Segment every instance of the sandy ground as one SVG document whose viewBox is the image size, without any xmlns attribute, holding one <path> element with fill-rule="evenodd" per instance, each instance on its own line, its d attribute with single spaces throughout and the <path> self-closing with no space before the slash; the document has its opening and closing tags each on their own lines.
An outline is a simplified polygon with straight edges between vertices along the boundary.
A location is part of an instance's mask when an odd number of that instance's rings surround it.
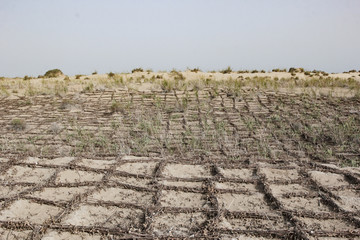
<svg viewBox="0 0 360 240">
<path fill-rule="evenodd" d="M 180 161 L 169 162 L 164 159 L 125 160 L 128 156 L 109 160 L 73 158 L 69 163 L 70 158 L 44 159 L 29 158 L 24 161 L 16 161 L 8 165 L 1 164 L 3 170 L 1 184 L 8 184 L 1 188 L 0 197 L 2 204 L 0 215 L 0 234 L 5 239 L 27 238 L 42 239 L 102 239 L 115 231 L 122 236 L 132 233 L 136 236 L 147 235 L 154 237 L 169 236 L 182 237 L 196 236 L 203 225 L 213 217 L 217 224 L 213 226 L 223 240 L 232 232 L 256 234 L 248 239 L 270 239 L 267 232 L 272 232 L 274 236 L 294 232 L 296 226 L 309 235 L 344 234 L 352 238 L 359 235 L 355 222 L 351 223 L 342 214 L 346 213 L 350 216 L 357 216 L 360 210 L 360 195 L 355 188 L 359 186 L 345 178 L 349 172 L 341 169 L 335 173 L 325 166 L 318 165 L 316 171 L 293 163 L 277 166 L 266 162 L 223 170 L 218 174 L 208 171 L 214 165 L 202 164 L 185 164 Z M 140 181 L 128 182 L 109 180 L 115 177 L 137 177 Z M 111 162 L 111 172 L 102 167 L 104 162 Z M 29 225 L 44 230 L 41 234 L 36 230 L 28 229 Z M 330 204 L 324 201 L 324 195 L 330 195 Z M 285 211 L 295 219 L 289 219 L 283 216 Z M 339 209 L 345 213 L 335 212 L 332 203 Z M 144 232 L 144 225 L 150 224 L 151 228 Z M 88 162 L 86 169 L 82 168 L 84 161 Z M 127 168 L 130 164 L 138 167 L 135 169 Z M 217 216 L 209 214 L 215 211 L 221 215 Z M 145 180 L 150 180 L 144 184 L 138 183 Z M 160 164 L 163 170 L 158 172 Z M 178 184 L 167 184 L 172 181 Z M 62 167 L 64 162 L 68 163 Z"/>
<path fill-rule="evenodd" d="M 293 89 L 282 92 L 241 89 L 238 95 L 223 89 L 184 90 L 168 92 L 153 88 L 154 84 L 137 83 L 99 89 L 109 81 L 106 75 L 85 76 L 69 85 L 69 90 L 60 94 L 25 94 L 28 89 L 14 84 L 11 88 L 19 91 L 0 98 L 0 239 L 122 239 L 135 238 L 253 239 L 360 239 L 360 173 L 359 162 L 360 104 L 357 98 L 339 98 L 298 93 Z M 238 78 L 238 74 L 200 73 L 184 72 L 187 81 L 210 77 L 220 80 L 226 77 Z M 33 87 L 45 87 L 41 79 L 32 79 Z M 264 73 L 273 77 L 287 77 L 288 73 Z M 97 86 L 90 91 L 82 91 L 92 81 Z M 136 78 L 146 73 L 136 73 L 125 76 Z M 131 85 L 138 85 L 140 89 L 131 89 Z M 166 73 L 149 73 L 151 75 Z"/>
</svg>

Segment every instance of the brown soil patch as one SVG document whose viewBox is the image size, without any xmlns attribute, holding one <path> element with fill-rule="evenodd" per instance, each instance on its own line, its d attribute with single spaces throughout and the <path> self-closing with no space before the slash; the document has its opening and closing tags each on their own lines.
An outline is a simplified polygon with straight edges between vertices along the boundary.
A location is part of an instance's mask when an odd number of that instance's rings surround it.
<svg viewBox="0 0 360 240">
<path fill-rule="evenodd" d="M 154 233 L 159 236 L 189 236 L 193 235 L 193 234 L 199 226 L 205 222 L 206 218 L 202 213 L 179 213 L 177 214 L 162 214 L 153 222 L 154 228 Z"/>
<path fill-rule="evenodd" d="M 359 214 L 360 208 L 360 195 L 359 191 L 348 189 L 350 190 L 346 190 L 336 191 L 336 195 L 340 197 L 340 200 L 335 200 L 336 203 L 341 207 L 347 211 L 354 212 L 358 212 Z"/>
<path fill-rule="evenodd" d="M 103 160 L 99 160 L 85 159 L 81 159 L 80 161 L 75 164 L 77 165 L 87 167 L 91 166 L 91 168 L 100 169 L 108 169 L 112 167 L 112 165 L 116 163 L 116 161 L 112 160 L 114 161 L 108 160 L 109 161 Z"/>
<path fill-rule="evenodd" d="M 299 176 L 297 170 L 291 169 L 292 170 L 275 169 L 261 168 L 260 172 L 264 174 L 269 181 L 284 180 L 283 181 L 295 180 L 299 178 Z"/>
<path fill-rule="evenodd" d="M 71 188 L 65 187 L 54 187 L 50 188 L 45 188 L 39 191 L 36 191 L 29 194 L 27 196 L 43 199 L 48 201 L 52 201 L 65 202 L 69 201 L 74 197 L 77 195 L 82 194 L 94 188 L 92 187 L 69 187 Z"/>
<path fill-rule="evenodd" d="M 223 194 L 218 194 L 218 197 L 219 203 L 221 207 L 230 211 L 239 211 L 260 212 L 268 212 L 270 211 L 270 207 L 266 204 L 264 197 L 264 195 L 259 193 L 253 194 L 252 195 L 240 194 L 225 193 Z"/>
<path fill-rule="evenodd" d="M 246 180 L 251 180 L 253 177 L 253 170 L 251 169 L 226 169 L 220 168 L 220 171 L 224 177 L 229 178 L 234 178 Z"/>
<path fill-rule="evenodd" d="M 4 174 L 5 175 L 0 176 L 0 180 L 2 181 L 13 182 L 21 182 L 36 183 L 40 183 L 47 180 L 48 179 L 55 173 L 55 170 L 51 169 L 41 168 L 36 167 L 34 168 L 19 166 L 15 166 L 11 168 Z"/>
<path fill-rule="evenodd" d="M 88 181 L 99 181 L 102 179 L 103 175 L 98 173 L 89 172 L 78 170 L 64 170 L 58 174 L 56 179 L 56 183 L 76 183 Z"/>
<path fill-rule="evenodd" d="M 63 219 L 63 223 L 66 224 L 82 226 L 97 226 L 118 227 L 124 228 L 135 227 L 139 227 L 140 220 L 143 216 L 143 212 L 139 210 L 122 208 L 114 207 L 107 207 L 86 205 L 82 205 Z"/>
<path fill-rule="evenodd" d="M 260 230 L 260 229 L 265 231 L 268 230 L 276 230 L 278 229 L 285 230 L 293 227 L 289 224 L 289 223 L 285 221 L 279 216 L 279 218 L 275 220 L 266 219 L 246 218 L 236 218 L 230 219 L 232 218 L 226 219 L 224 217 L 219 225 L 220 228 L 222 228 L 234 230 Z"/>
<path fill-rule="evenodd" d="M 26 200 L 18 200 L 12 204 L 6 209 L 1 212 L 0 217 L 0 221 L 26 221 L 37 224 L 41 224 L 53 217 L 55 217 L 61 210 L 60 208 L 52 206 L 41 204 L 36 203 Z"/>
<path fill-rule="evenodd" d="M 152 204 L 152 200 L 153 194 L 152 194 L 148 192 L 143 192 L 135 191 L 130 189 L 114 188 L 107 188 L 94 193 L 88 197 L 88 201 L 90 202 L 103 201 L 110 201 L 116 203 L 122 203 L 139 204 L 143 206 L 148 206 Z"/>
<path fill-rule="evenodd" d="M 197 182 L 181 181 L 174 181 L 164 180 L 160 183 L 166 186 L 184 187 L 191 188 L 202 188 L 203 183 L 201 182 Z"/>
<path fill-rule="evenodd" d="M 148 188 L 152 186 L 151 181 L 152 180 L 139 178 L 133 177 L 127 177 L 117 176 L 113 176 L 110 178 L 110 182 L 125 184 L 130 185 L 136 187 L 141 187 Z"/>
<path fill-rule="evenodd" d="M 211 174 L 209 169 L 203 166 L 199 165 L 193 165 L 173 164 L 167 164 L 165 168 L 163 174 L 165 176 L 181 178 L 190 178 L 197 177 L 197 178 L 201 177 L 205 178 L 206 177 L 211 177 Z"/>
<path fill-rule="evenodd" d="M 208 207 L 207 202 L 204 195 L 197 193 L 193 193 L 177 191 L 164 191 L 166 190 L 162 191 L 162 196 L 160 202 L 162 206 L 167 207 L 171 207 L 190 208 L 204 208 Z"/>
<path fill-rule="evenodd" d="M 157 162 L 140 162 L 138 163 L 127 163 L 123 164 L 116 168 L 117 171 L 122 171 L 133 174 L 138 175 L 136 174 L 148 175 L 152 175 L 157 164 Z"/>
<path fill-rule="evenodd" d="M 348 184 L 342 175 L 331 173 L 326 173 L 317 171 L 314 171 L 310 172 L 310 174 L 313 179 L 318 182 L 322 185 L 329 187 L 344 186 L 348 185 Z"/>
<path fill-rule="evenodd" d="M 292 197 L 290 198 L 284 198 L 280 199 L 280 202 L 283 203 L 285 208 L 294 211 L 302 211 L 321 212 L 328 212 L 330 211 L 328 207 L 322 203 L 320 198 L 304 198 Z"/>
</svg>

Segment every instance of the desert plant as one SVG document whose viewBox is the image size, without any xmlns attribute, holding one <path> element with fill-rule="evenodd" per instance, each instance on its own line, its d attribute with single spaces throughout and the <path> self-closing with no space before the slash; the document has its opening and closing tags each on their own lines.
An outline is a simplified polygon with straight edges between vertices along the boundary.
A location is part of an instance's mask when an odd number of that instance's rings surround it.
<svg viewBox="0 0 360 240">
<path fill-rule="evenodd" d="M 198 68 L 194 68 L 189 70 L 192 72 L 198 73 L 196 72 L 200 72 L 202 71 Z"/>
<path fill-rule="evenodd" d="M 170 72 L 170 75 L 174 77 L 174 80 L 185 80 L 185 76 L 180 72 L 179 72 L 174 69 Z"/>
<path fill-rule="evenodd" d="M 229 65 L 227 68 L 220 71 L 220 73 L 227 74 L 231 73 L 232 71 L 231 67 Z"/>
<path fill-rule="evenodd" d="M 122 76 L 118 75 L 114 77 L 113 76 L 113 81 L 116 86 L 120 86 L 124 84 L 124 80 Z"/>
<path fill-rule="evenodd" d="M 141 68 L 136 68 L 132 70 L 132 73 L 139 72 L 143 72 L 145 71 Z"/>
<path fill-rule="evenodd" d="M 63 73 L 60 69 L 54 69 L 47 71 L 44 75 L 44 77 L 49 78 L 55 78 L 60 76 L 64 74 Z"/>
<path fill-rule="evenodd" d="M 165 92 L 169 92 L 173 90 L 174 88 L 174 83 L 171 81 L 164 79 L 163 81 L 162 79 L 160 86 L 161 84 L 161 89 Z"/>
<path fill-rule="evenodd" d="M 84 75 L 79 74 L 77 75 L 75 75 L 76 80 L 77 79 L 79 79 Z"/>
<path fill-rule="evenodd" d="M 110 110 L 113 114 L 114 112 L 118 112 L 122 109 L 121 105 L 122 106 L 120 102 L 116 101 L 113 101 L 110 107 Z"/>
<path fill-rule="evenodd" d="M 23 79 L 24 80 L 29 80 L 33 78 L 34 77 L 31 77 L 27 75 L 25 75 Z"/>
<path fill-rule="evenodd" d="M 94 90 L 94 84 L 93 83 L 89 83 L 83 90 L 82 92 L 93 92 Z"/>
<path fill-rule="evenodd" d="M 11 125 L 14 130 L 24 130 L 26 127 L 26 122 L 22 119 L 14 119 L 11 121 Z"/>
<path fill-rule="evenodd" d="M 95 71 L 91 74 L 93 75 L 97 75 L 98 73 L 99 72 Z"/>
<path fill-rule="evenodd" d="M 111 72 L 107 74 L 109 78 L 111 78 L 115 76 L 115 73 Z"/>
<path fill-rule="evenodd" d="M 297 68 L 290 67 L 292 68 L 289 68 L 288 72 L 291 73 L 298 71 L 295 69 Z"/>
<path fill-rule="evenodd" d="M 272 69 L 272 72 L 286 72 L 286 69 L 282 69 L 276 68 L 277 69 Z"/>
</svg>

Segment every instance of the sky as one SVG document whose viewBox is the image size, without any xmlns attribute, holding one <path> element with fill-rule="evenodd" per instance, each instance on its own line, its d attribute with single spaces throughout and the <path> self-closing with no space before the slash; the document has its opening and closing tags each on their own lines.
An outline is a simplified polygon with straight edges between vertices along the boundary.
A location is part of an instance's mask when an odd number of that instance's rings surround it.
<svg viewBox="0 0 360 240">
<path fill-rule="evenodd" d="M 197 67 L 205 71 L 225 69 L 228 65 L 235 70 L 243 70 L 300 67 L 310 70 L 316 69 L 330 72 L 341 72 L 353 69 L 360 70 L 360 0 L 60 0 L 0 0 L 0 76 L 14 77 L 27 75 L 34 76 L 44 74 L 48 69 L 60 68 L 66 75 L 89 74 L 96 70 L 100 73 L 115 72 L 128 72 L 137 67 L 155 70 L 184 70 Z"/>
</svg>

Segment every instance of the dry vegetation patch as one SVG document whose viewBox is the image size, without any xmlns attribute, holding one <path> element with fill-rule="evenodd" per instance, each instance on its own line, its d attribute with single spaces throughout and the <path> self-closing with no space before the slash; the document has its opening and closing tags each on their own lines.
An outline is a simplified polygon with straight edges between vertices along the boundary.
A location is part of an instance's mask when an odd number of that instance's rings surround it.
<svg viewBox="0 0 360 240">
<path fill-rule="evenodd" d="M 129 73 L 94 74 L 89 76 L 44 78 L 0 79 L 0 239 L 112 239 L 145 238 L 248 239 L 359 239 L 360 130 L 359 76 L 351 77 L 354 72 L 335 75 L 322 72 L 293 68 L 286 71 L 279 69 L 269 72 L 260 70 L 238 71 L 228 68 L 221 72 L 204 72 L 197 68 L 186 71 L 155 72 L 138 68 Z"/>
</svg>

